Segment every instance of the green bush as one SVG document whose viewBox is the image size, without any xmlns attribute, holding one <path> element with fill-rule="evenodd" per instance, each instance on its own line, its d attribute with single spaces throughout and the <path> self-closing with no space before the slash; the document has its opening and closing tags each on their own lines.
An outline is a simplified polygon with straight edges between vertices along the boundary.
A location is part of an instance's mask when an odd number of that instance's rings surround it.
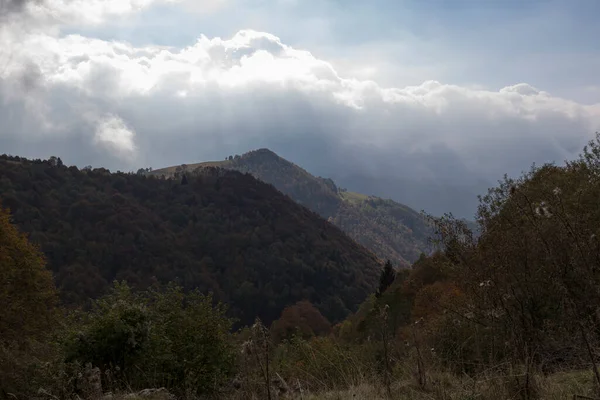
<svg viewBox="0 0 600 400">
<path fill-rule="evenodd" d="M 126 283 L 115 283 L 111 293 L 96 302 L 91 312 L 78 315 L 74 321 L 78 323 L 80 329 L 72 330 L 66 342 L 68 361 L 85 365 L 89 363 L 101 369 L 104 388 L 117 391 L 125 388 L 137 390 L 152 387 L 165 387 L 171 392 L 183 397 L 214 394 L 219 391 L 233 373 L 234 361 L 232 342 L 230 338 L 231 320 L 225 317 L 225 308 L 221 305 L 213 306 L 211 297 L 194 292 L 185 295 L 180 287 L 169 285 L 164 291 L 154 290 L 133 294 Z"/>
<path fill-rule="evenodd" d="M 143 298 L 133 293 L 126 283 L 115 283 L 108 295 L 95 302 L 91 312 L 78 314 L 75 321 L 82 329 L 72 332 L 67 349 L 67 361 L 78 361 L 84 364 L 89 363 L 102 369 L 117 371 L 121 375 L 130 370 L 136 364 L 148 341 L 150 330 L 150 315 Z"/>
<path fill-rule="evenodd" d="M 170 284 L 165 292 L 154 292 L 150 294 L 152 327 L 148 346 L 142 360 L 144 372 L 152 378 L 152 384 L 169 388 L 172 392 L 189 396 L 215 393 L 229 380 L 234 372 L 235 360 L 233 343 L 230 333 L 233 321 L 225 317 L 225 307 L 220 304 L 213 306 L 211 297 L 204 295 L 197 291 L 184 295 L 181 288 Z"/>
</svg>

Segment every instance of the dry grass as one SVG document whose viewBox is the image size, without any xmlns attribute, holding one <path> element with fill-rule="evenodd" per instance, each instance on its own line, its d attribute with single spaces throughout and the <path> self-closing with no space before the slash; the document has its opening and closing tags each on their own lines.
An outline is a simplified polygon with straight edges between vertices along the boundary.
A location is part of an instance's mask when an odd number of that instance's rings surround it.
<svg viewBox="0 0 600 400">
<path fill-rule="evenodd" d="M 519 393 L 511 393 L 510 377 L 491 377 L 477 381 L 469 380 L 462 380 L 442 374 L 437 377 L 436 383 L 431 385 L 425 390 L 421 390 L 410 382 L 396 382 L 392 390 L 394 400 L 476 400 L 520 399 Z M 555 374 L 546 378 L 540 377 L 535 378 L 539 388 L 539 398 L 545 400 L 558 400 L 571 399 L 576 394 L 593 397 L 593 375 L 591 371 L 576 371 Z M 306 397 L 311 400 L 335 400 L 339 399 L 372 400 L 387 400 L 384 389 L 365 384 L 343 391 L 323 393 Z"/>
<path fill-rule="evenodd" d="M 187 164 L 187 171 L 193 171 L 197 168 L 202 167 L 215 167 L 226 168 L 230 166 L 231 162 L 228 160 L 221 161 L 215 161 L 203 162 L 199 163 Z M 175 174 L 176 170 L 181 165 L 176 165 L 154 170 L 149 173 L 149 175 L 160 175 L 171 176 Z"/>
<path fill-rule="evenodd" d="M 523 398 L 520 393 L 514 390 L 514 376 L 507 376 L 493 375 L 474 379 L 457 377 L 446 373 L 429 374 L 427 387 L 421 390 L 409 376 L 404 380 L 398 380 L 392 384 L 392 398 L 387 398 L 385 389 L 381 386 L 370 383 L 359 384 L 344 390 L 335 390 L 316 393 L 295 393 L 291 395 L 273 398 L 280 400 L 284 399 L 293 400 L 438 400 L 480 400 L 519 399 Z M 594 384 L 592 371 L 573 371 L 558 373 L 547 377 L 539 376 L 534 377 L 539 400 L 559 400 L 572 399 L 575 394 L 587 396 L 594 398 L 593 388 Z"/>
<path fill-rule="evenodd" d="M 273 400 L 510 400 L 518 400 L 524 398 L 519 393 L 515 393 L 513 384 L 515 376 L 505 376 L 497 375 L 483 376 L 476 379 L 459 377 L 446 373 L 429 373 L 427 387 L 423 389 L 417 386 L 414 379 L 408 376 L 403 379 L 397 379 L 392 386 L 392 397 L 388 398 L 383 386 L 367 382 L 355 385 L 343 390 L 335 390 L 311 393 L 305 390 L 301 393 L 297 391 L 283 395 L 278 395 L 276 390 L 273 391 Z M 575 394 L 593 397 L 594 379 L 592 372 L 583 370 L 557 373 L 547 377 L 535 376 L 535 385 L 538 391 L 538 400 L 571 400 Z M 134 394 L 118 394 L 105 396 L 102 400 L 173 400 L 174 396 L 163 390 L 145 391 Z M 246 392 L 242 390 L 219 397 L 225 399 L 252 399 L 263 400 L 265 396 Z"/>
<path fill-rule="evenodd" d="M 348 202 L 356 204 L 368 199 L 369 196 L 359 193 L 353 192 L 349 192 L 345 191 L 347 192 L 340 192 L 340 197 L 341 195 L 342 199 Z"/>
</svg>

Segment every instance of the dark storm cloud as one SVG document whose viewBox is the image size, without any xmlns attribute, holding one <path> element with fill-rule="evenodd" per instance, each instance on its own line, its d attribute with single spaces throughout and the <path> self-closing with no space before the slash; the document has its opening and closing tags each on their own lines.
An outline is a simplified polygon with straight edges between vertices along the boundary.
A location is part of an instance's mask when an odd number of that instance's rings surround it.
<svg viewBox="0 0 600 400">
<path fill-rule="evenodd" d="M 0 0 L 0 17 L 4 17 L 10 14 L 18 13 L 22 12 L 25 7 L 25 5 L 34 0 Z"/>
</svg>

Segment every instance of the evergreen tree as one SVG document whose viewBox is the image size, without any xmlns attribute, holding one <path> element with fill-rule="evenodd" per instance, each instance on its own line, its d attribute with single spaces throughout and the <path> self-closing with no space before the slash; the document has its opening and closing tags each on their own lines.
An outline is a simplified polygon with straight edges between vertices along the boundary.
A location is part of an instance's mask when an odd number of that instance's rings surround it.
<svg viewBox="0 0 600 400">
<path fill-rule="evenodd" d="M 376 294 L 376 297 L 380 297 L 390 285 L 394 282 L 396 275 L 394 268 L 390 260 L 387 260 L 381 273 L 380 278 L 379 287 Z"/>
<path fill-rule="evenodd" d="M 188 180 L 186 175 L 184 173 L 181 181 L 181 185 L 188 185 Z"/>
</svg>

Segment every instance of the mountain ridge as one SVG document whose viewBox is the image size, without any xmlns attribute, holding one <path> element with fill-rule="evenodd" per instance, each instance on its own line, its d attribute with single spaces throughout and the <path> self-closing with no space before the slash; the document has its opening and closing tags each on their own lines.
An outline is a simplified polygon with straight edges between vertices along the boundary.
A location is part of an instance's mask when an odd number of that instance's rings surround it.
<svg viewBox="0 0 600 400">
<path fill-rule="evenodd" d="M 271 184 L 277 189 L 290 197 L 298 203 L 307 207 L 340 228 L 356 241 L 373 251 L 381 259 L 389 259 L 401 266 L 408 266 L 418 259 L 421 253 L 428 254 L 433 250 L 429 238 L 434 232 L 421 214 L 407 206 L 391 200 L 348 191 L 337 186 L 332 179 L 314 176 L 300 166 L 283 158 L 267 148 L 260 148 L 240 155 L 230 156 L 222 161 L 213 161 L 167 167 L 144 173 L 156 176 L 179 177 L 184 174 L 192 174 L 208 167 L 216 167 L 235 170 L 244 173 L 248 173 L 263 181 Z"/>
</svg>

